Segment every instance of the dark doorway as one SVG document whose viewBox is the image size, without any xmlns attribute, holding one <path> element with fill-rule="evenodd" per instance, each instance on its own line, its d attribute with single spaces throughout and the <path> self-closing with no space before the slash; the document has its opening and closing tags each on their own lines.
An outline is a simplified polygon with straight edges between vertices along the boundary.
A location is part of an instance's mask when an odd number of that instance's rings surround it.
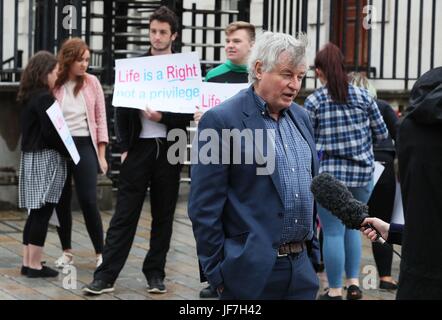
<svg viewBox="0 0 442 320">
<path fill-rule="evenodd" d="M 368 55 L 369 31 L 363 27 L 363 21 L 365 17 L 362 9 L 367 5 L 367 0 L 332 0 L 332 25 L 330 38 L 333 43 L 340 47 L 345 57 L 345 64 L 349 70 L 368 69 Z"/>
</svg>

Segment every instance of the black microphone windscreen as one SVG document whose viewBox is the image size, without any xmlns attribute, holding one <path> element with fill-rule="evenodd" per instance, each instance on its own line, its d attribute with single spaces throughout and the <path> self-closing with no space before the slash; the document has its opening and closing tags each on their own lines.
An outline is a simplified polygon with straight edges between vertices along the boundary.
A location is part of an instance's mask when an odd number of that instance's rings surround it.
<svg viewBox="0 0 442 320">
<path fill-rule="evenodd" d="M 315 199 L 321 206 L 328 210 L 339 219 L 340 219 L 347 228 L 355 229 L 359 229 L 363 221 L 368 215 L 368 206 L 357 200 L 353 196 L 344 184 L 328 173 L 321 173 L 312 180 L 311 189 Z"/>
</svg>

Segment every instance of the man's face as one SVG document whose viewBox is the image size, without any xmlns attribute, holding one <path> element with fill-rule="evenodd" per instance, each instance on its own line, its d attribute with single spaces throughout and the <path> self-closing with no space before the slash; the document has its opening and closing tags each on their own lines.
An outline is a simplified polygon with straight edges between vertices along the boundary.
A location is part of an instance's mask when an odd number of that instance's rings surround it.
<svg viewBox="0 0 442 320">
<path fill-rule="evenodd" d="M 306 74 L 307 67 L 303 62 L 297 66 L 293 66 L 288 58 L 288 54 L 284 51 L 280 56 L 276 65 L 273 70 L 266 72 L 262 72 L 262 64 L 259 60 L 255 66 L 255 73 L 258 79 L 257 83 L 255 85 L 256 93 L 264 99 L 269 104 L 269 109 L 273 112 L 278 112 L 288 107 L 292 104 L 294 99 L 298 94 L 301 87 L 302 81 Z"/>
<path fill-rule="evenodd" d="M 247 31 L 243 29 L 240 29 L 233 32 L 226 36 L 225 52 L 228 59 L 235 64 L 246 64 L 248 56 L 253 45 L 250 39 L 249 35 Z"/>
<path fill-rule="evenodd" d="M 150 21 L 150 31 L 149 35 L 150 37 L 151 47 L 156 51 L 167 51 L 171 50 L 172 43 L 176 39 L 177 33 L 172 34 L 171 27 L 169 23 L 165 22 L 161 22 L 157 20 Z"/>
</svg>

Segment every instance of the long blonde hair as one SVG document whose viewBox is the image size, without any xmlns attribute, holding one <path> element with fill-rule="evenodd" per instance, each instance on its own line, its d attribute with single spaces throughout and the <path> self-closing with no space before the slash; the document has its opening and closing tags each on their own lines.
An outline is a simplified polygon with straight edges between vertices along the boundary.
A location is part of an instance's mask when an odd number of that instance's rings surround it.
<svg viewBox="0 0 442 320">
<path fill-rule="evenodd" d="M 377 99 L 377 91 L 376 89 L 371 83 L 368 79 L 365 74 L 358 72 L 351 72 L 349 75 L 350 83 L 355 86 L 358 87 L 366 89 L 374 99 Z"/>
</svg>

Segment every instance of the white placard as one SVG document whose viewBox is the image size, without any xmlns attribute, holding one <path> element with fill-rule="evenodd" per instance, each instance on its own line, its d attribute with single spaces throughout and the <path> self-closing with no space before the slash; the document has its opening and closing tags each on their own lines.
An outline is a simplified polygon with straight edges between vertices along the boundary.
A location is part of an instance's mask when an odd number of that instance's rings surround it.
<svg viewBox="0 0 442 320">
<path fill-rule="evenodd" d="M 374 164 L 374 173 L 373 177 L 374 183 L 374 185 L 375 187 L 380 178 L 382 174 L 385 169 L 385 168 L 379 161 L 375 161 Z"/>
<path fill-rule="evenodd" d="M 240 91 L 244 89 L 248 88 L 249 84 L 245 83 L 234 84 L 218 83 L 207 82 L 203 82 L 201 88 L 202 92 L 201 97 L 201 111 L 204 112 L 220 104 L 235 95 Z"/>
<path fill-rule="evenodd" d="M 392 216 L 391 221 L 393 223 L 400 224 L 404 224 L 404 213 L 403 208 L 401 191 L 400 184 L 397 180 L 396 183 L 396 190 L 394 204 Z"/>
<path fill-rule="evenodd" d="M 75 164 L 77 164 L 80 160 L 80 156 L 77 149 L 64 118 L 62 112 L 61 107 L 57 101 L 46 111 L 57 132 L 61 138 Z"/>
<path fill-rule="evenodd" d="M 148 107 L 153 110 L 158 111 L 164 111 L 180 113 L 194 113 L 196 106 L 200 104 L 201 98 L 201 85 L 202 81 L 201 74 L 200 61 L 197 52 L 153 56 L 137 58 L 123 59 L 116 60 L 115 82 L 113 98 L 112 104 L 116 107 L 126 107 L 144 110 Z"/>
</svg>

